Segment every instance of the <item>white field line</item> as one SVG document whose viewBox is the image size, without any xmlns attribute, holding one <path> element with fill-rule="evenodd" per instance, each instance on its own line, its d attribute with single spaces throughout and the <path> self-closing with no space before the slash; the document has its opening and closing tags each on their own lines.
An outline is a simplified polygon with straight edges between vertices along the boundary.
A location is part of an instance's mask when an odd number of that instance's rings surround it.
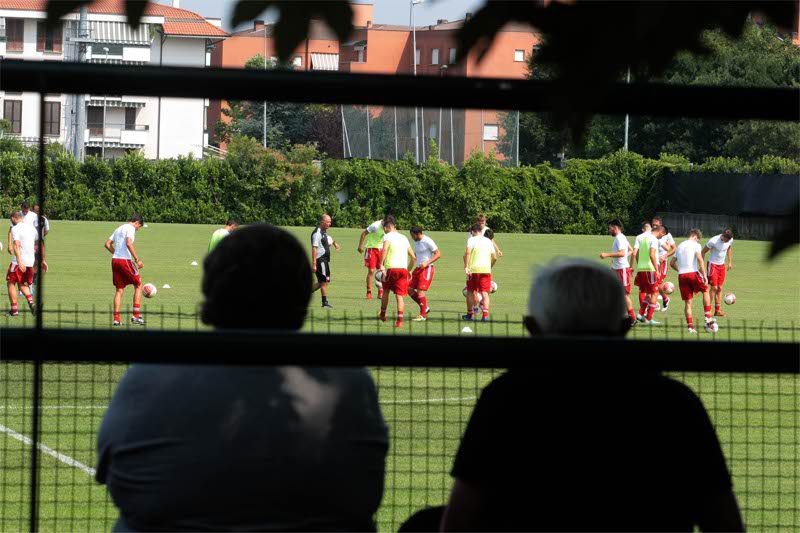
<svg viewBox="0 0 800 533">
<path fill-rule="evenodd" d="M 42 444 L 38 443 L 36 445 L 38 449 L 45 453 L 69 466 L 75 467 L 94 477 L 96 470 L 72 458 Z M 15 439 L 20 441 L 30 446 L 34 446 L 34 442 L 29 438 L 0 424 L 0 433 L 4 433 Z"/>
</svg>

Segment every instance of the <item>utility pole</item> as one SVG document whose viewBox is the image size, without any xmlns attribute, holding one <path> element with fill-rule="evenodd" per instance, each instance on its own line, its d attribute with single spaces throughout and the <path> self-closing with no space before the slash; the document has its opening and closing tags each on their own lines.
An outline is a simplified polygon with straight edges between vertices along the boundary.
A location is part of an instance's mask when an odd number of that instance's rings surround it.
<svg viewBox="0 0 800 533">
<path fill-rule="evenodd" d="M 624 140 L 624 150 L 628 152 L 629 129 L 629 115 L 627 112 L 625 117 Z M 630 84 L 630 67 L 628 67 L 627 72 L 627 84 Z"/>
<path fill-rule="evenodd" d="M 265 99 L 264 103 L 263 114 L 263 145 L 265 149 L 267 146 L 267 102 Z M 263 56 L 263 67 L 266 72 L 267 66 L 267 28 L 265 23 L 263 27 L 264 36 L 263 43 L 264 47 Z"/>
<path fill-rule="evenodd" d="M 424 1 L 422 0 L 410 0 L 410 15 L 412 30 L 413 49 L 412 52 L 413 74 L 416 78 L 417 74 L 417 57 L 416 36 L 415 27 L 414 6 Z M 419 137 L 418 109 L 415 105 L 414 113 L 415 111 L 415 130 L 416 152 L 416 158 L 417 164 L 420 164 Z"/>
</svg>

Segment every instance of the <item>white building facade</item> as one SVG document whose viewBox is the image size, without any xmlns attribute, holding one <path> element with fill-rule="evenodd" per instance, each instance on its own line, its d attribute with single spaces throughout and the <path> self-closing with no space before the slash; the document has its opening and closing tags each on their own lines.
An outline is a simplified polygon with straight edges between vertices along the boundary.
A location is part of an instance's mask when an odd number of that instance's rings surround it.
<svg viewBox="0 0 800 533">
<path fill-rule="evenodd" d="M 127 65 L 182 66 L 204 68 L 209 65 L 208 52 L 213 45 L 228 36 L 220 27 L 220 20 L 208 20 L 190 11 L 158 4 L 149 4 L 137 28 L 128 27 L 123 1 L 106 1 L 89 4 L 83 15 L 78 11 L 65 16 L 56 28 L 50 29 L 46 27 L 46 0 L 0 0 L 0 58 L 36 61 L 73 61 Z M 52 94 L 45 97 L 45 136 L 47 142 L 59 142 L 82 159 L 85 155 L 115 158 L 132 151 L 141 153 L 148 159 L 172 158 L 193 154 L 200 157 L 207 142 L 207 100 L 115 95 L 103 95 L 101 87 L 97 92 L 83 95 Z M 11 123 L 11 134 L 26 143 L 39 142 L 39 95 L 35 93 L 18 93 L 0 92 L 0 116 Z"/>
</svg>

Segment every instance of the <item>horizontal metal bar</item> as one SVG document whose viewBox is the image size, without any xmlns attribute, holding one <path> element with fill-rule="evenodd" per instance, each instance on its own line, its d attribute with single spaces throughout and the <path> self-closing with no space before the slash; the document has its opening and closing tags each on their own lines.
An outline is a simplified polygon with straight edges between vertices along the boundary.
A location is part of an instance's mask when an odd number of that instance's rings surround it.
<svg viewBox="0 0 800 533">
<path fill-rule="evenodd" d="M 80 63 L 3 60 L 0 64 L 0 90 L 54 93 L 93 93 L 201 98 L 265 100 L 300 103 L 356 104 L 496 109 L 501 110 L 546 111 L 553 110 L 558 102 L 566 102 L 570 111 L 621 115 L 626 113 L 640 115 L 800 121 L 800 88 L 713 87 L 658 84 L 619 83 L 598 88 L 589 94 L 577 93 L 558 83 L 549 81 L 338 73 L 334 72 L 298 72 L 233 69 L 139 66 L 115 66 Z"/>
<path fill-rule="evenodd" d="M 0 352 L 4 361 L 78 362 L 101 363 L 141 363 L 257 365 L 356 366 L 384 367 L 521 368 L 573 372 L 580 370 L 631 372 L 652 371 L 790 373 L 800 373 L 800 345 L 793 343 L 759 343 L 757 357 L 752 343 L 718 341 L 714 343 L 618 340 L 591 338 L 498 338 L 429 336 L 422 339 L 410 336 L 383 336 L 323 335 L 242 331 L 180 332 L 45 330 L 41 333 L 24 329 L 4 329 L 0 335 Z"/>
</svg>

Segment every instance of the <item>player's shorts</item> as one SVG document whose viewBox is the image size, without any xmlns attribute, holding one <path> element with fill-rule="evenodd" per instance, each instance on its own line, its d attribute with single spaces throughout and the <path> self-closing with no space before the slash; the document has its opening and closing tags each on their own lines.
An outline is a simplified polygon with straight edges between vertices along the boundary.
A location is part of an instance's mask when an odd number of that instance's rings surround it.
<svg viewBox="0 0 800 533">
<path fill-rule="evenodd" d="M 704 282 L 700 273 L 698 272 L 691 273 L 679 274 L 678 278 L 680 291 L 682 300 L 692 300 L 694 294 L 708 290 L 708 285 Z"/>
<path fill-rule="evenodd" d="M 426 291 L 429 290 L 435 271 L 433 266 L 431 265 L 423 269 L 419 267 L 415 269 L 412 275 L 412 279 L 409 285 L 410 288 L 422 291 Z"/>
<path fill-rule="evenodd" d="M 641 271 L 637 273 L 634 284 L 639 288 L 641 292 L 650 294 L 658 292 L 659 282 L 660 277 L 657 271 Z"/>
<path fill-rule="evenodd" d="M 467 286 L 468 290 L 477 291 L 482 293 L 485 292 L 491 292 L 491 273 L 474 273 L 469 276 Z"/>
<path fill-rule="evenodd" d="M 364 255 L 364 264 L 366 268 L 373 269 L 377 269 L 380 267 L 381 253 L 382 250 L 379 248 L 367 248 Z"/>
<path fill-rule="evenodd" d="M 112 258 L 112 266 L 113 284 L 118 289 L 123 289 L 128 285 L 133 285 L 138 288 L 142 285 L 138 269 L 132 260 L 117 258 Z"/>
<path fill-rule="evenodd" d="M 621 268 L 619 269 L 612 269 L 616 274 L 620 280 L 624 288 L 625 288 L 626 294 L 630 294 L 631 290 L 631 282 L 632 268 Z"/>
<path fill-rule="evenodd" d="M 33 266 L 27 267 L 24 273 L 20 270 L 16 264 L 10 264 L 8 270 L 6 279 L 8 283 L 16 283 L 20 285 L 27 285 L 29 286 L 33 284 L 34 272 Z"/>
<path fill-rule="evenodd" d="M 408 277 L 408 270 L 403 268 L 396 268 L 386 270 L 385 278 L 383 282 L 384 291 L 391 291 L 400 296 L 404 296 L 408 294 L 408 288 L 409 284 Z"/>
<path fill-rule="evenodd" d="M 668 273 L 669 267 L 668 261 L 664 261 L 659 263 L 658 269 L 659 275 L 659 282 L 662 283 L 664 282 L 666 278 Z"/>
<path fill-rule="evenodd" d="M 316 277 L 318 283 L 325 283 L 331 281 L 331 274 L 329 262 L 321 259 L 316 259 L 316 266 L 317 268 L 315 273 Z"/>
<path fill-rule="evenodd" d="M 723 286 L 726 278 L 726 269 L 725 264 L 719 265 L 708 262 L 708 281 L 711 286 L 719 287 Z"/>
</svg>

